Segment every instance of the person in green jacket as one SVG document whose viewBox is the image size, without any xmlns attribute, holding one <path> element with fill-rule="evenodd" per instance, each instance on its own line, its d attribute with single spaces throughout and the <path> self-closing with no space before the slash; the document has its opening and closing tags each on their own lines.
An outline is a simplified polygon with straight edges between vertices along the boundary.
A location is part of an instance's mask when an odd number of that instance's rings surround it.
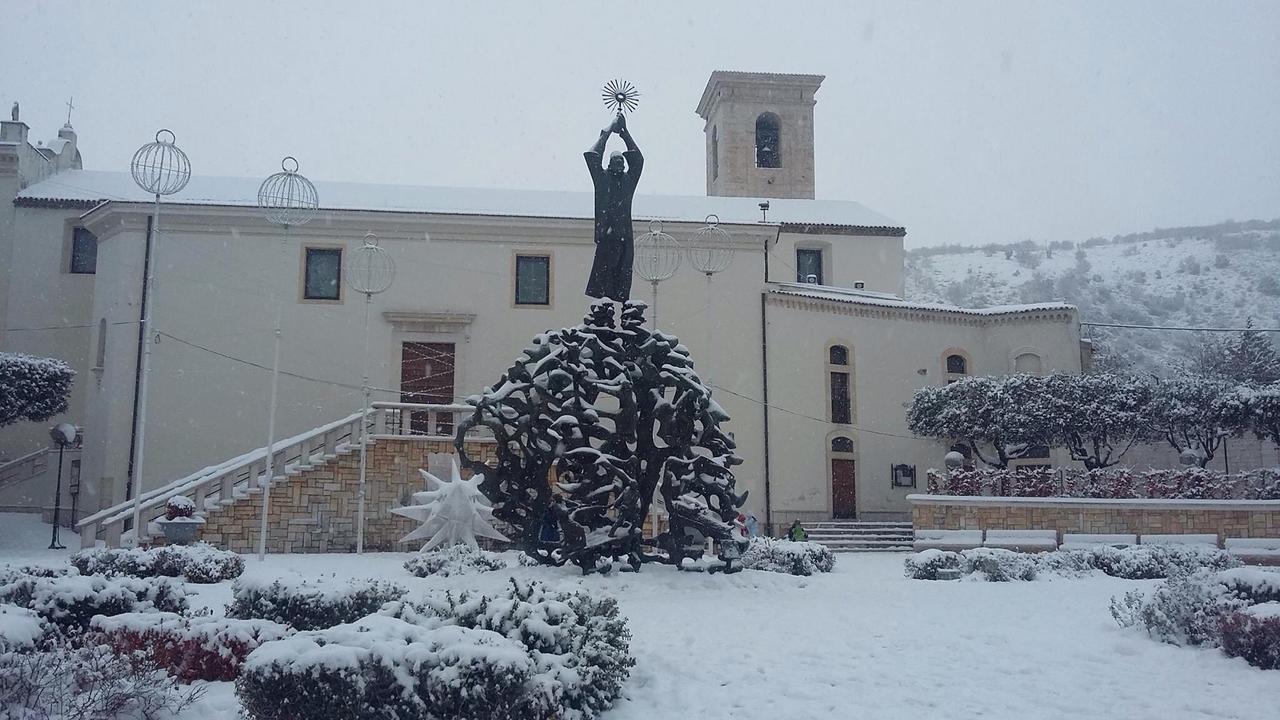
<svg viewBox="0 0 1280 720">
<path fill-rule="evenodd" d="M 792 541 L 802 542 L 807 540 L 807 533 L 801 525 L 800 521 L 797 519 L 791 525 L 787 533 L 787 538 Z"/>
</svg>

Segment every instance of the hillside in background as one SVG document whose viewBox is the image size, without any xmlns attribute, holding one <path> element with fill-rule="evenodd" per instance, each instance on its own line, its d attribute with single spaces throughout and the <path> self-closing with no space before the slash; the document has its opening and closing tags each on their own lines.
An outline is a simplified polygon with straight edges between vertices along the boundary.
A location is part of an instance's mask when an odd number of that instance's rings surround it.
<svg viewBox="0 0 1280 720">
<path fill-rule="evenodd" d="M 1243 326 L 1250 317 L 1257 327 L 1280 327 L 1280 219 L 1165 229 L 1129 235 L 1043 245 L 1030 242 L 976 247 L 942 246 L 909 250 L 906 263 L 906 298 L 972 307 L 1063 300 L 1078 305 L 1082 321 L 1144 325 L 1210 327 Z M 1114 363 L 1156 372 L 1182 361 L 1202 343 L 1204 333 L 1084 327 L 1082 336 L 1093 339 L 1104 364 Z"/>
</svg>

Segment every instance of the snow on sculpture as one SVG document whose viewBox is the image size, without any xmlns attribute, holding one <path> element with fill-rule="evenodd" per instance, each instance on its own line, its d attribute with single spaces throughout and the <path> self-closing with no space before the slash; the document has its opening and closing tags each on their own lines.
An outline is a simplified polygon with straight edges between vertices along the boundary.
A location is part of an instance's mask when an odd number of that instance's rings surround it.
<svg viewBox="0 0 1280 720">
<path fill-rule="evenodd" d="M 614 558 L 624 560 L 637 570 L 645 560 L 680 564 L 684 558 L 701 558 L 707 537 L 720 542 L 722 569 L 729 571 L 741 549 L 732 524 L 747 493 L 736 494 L 732 466 L 739 464 L 733 439 L 719 427 L 728 417 L 696 374 L 688 349 L 673 335 L 645 330 L 644 302 L 625 302 L 620 324 L 615 325 L 613 304 L 597 300 L 582 325 L 539 334 L 495 385 L 466 401 L 476 409 L 458 425 L 455 447 L 465 466 L 484 477 L 478 487 L 493 503 L 493 515 L 519 529 L 521 548 L 539 562 L 558 566 L 571 561 L 585 573 L 611 569 Z M 485 428 L 495 437 L 496 465 L 468 455 L 463 438 L 474 428 Z M 669 517 L 669 529 L 652 540 L 643 539 L 643 524 L 658 493 Z"/>
<path fill-rule="evenodd" d="M 422 522 L 421 526 L 401 539 L 401 543 L 430 538 L 420 550 L 426 551 L 442 545 L 449 546 L 463 544 L 478 548 L 476 536 L 505 541 L 509 539 L 490 524 L 493 511 L 479 487 L 484 480 L 483 474 L 465 480 L 461 478 L 457 460 L 451 462 L 451 480 L 445 481 L 424 470 L 419 471 L 427 484 L 428 491 L 413 493 L 413 505 L 392 509 L 391 513 Z"/>
</svg>

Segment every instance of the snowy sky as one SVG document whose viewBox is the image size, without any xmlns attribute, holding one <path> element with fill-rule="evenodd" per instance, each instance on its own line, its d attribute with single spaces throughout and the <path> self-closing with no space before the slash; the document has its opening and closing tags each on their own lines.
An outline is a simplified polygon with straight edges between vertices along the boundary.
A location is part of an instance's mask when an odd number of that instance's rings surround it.
<svg viewBox="0 0 1280 720">
<path fill-rule="evenodd" d="M 51 138 L 64 120 L 70 95 L 87 170 L 126 169 L 133 151 L 163 125 L 174 130 L 198 174 L 265 176 L 289 153 L 313 179 L 411 184 L 584 190 L 590 186 L 579 155 L 609 118 L 599 99 L 599 86 L 614 76 L 630 79 L 644 94 L 630 126 L 648 159 L 640 193 L 704 194 L 703 124 L 693 111 L 710 72 L 719 69 L 826 74 L 816 107 L 817 197 L 857 200 L 907 225 L 909 245 L 1079 239 L 1175 225 L 1280 217 L 1280 3 L 1274 2 L 892 2 L 399 3 L 385 2 L 72 2 L 5 0 L 0 15 L 7 32 L 0 48 L 0 111 L 18 100 L 35 138 Z"/>
</svg>

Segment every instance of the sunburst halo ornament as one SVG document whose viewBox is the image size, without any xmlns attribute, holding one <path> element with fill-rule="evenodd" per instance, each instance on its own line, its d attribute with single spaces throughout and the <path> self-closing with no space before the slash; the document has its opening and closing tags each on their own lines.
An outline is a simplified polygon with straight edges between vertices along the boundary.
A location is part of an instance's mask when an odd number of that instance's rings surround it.
<svg viewBox="0 0 1280 720">
<path fill-rule="evenodd" d="M 605 84 L 602 89 L 602 97 L 606 106 L 617 112 L 621 113 L 634 111 L 638 105 L 639 93 L 633 85 L 624 80 L 614 79 Z"/>
<path fill-rule="evenodd" d="M 461 478 L 457 461 L 451 461 L 451 480 L 445 481 L 424 470 L 419 471 L 427 484 L 427 491 L 412 494 L 413 505 L 391 509 L 391 513 L 422 522 L 421 526 L 401 539 L 401 542 L 428 539 L 420 550 L 426 551 L 442 545 L 448 546 L 465 544 L 477 549 L 477 536 L 506 541 L 510 540 L 491 525 L 492 509 L 479 489 L 483 476 L 478 474 L 467 480 Z"/>
</svg>

